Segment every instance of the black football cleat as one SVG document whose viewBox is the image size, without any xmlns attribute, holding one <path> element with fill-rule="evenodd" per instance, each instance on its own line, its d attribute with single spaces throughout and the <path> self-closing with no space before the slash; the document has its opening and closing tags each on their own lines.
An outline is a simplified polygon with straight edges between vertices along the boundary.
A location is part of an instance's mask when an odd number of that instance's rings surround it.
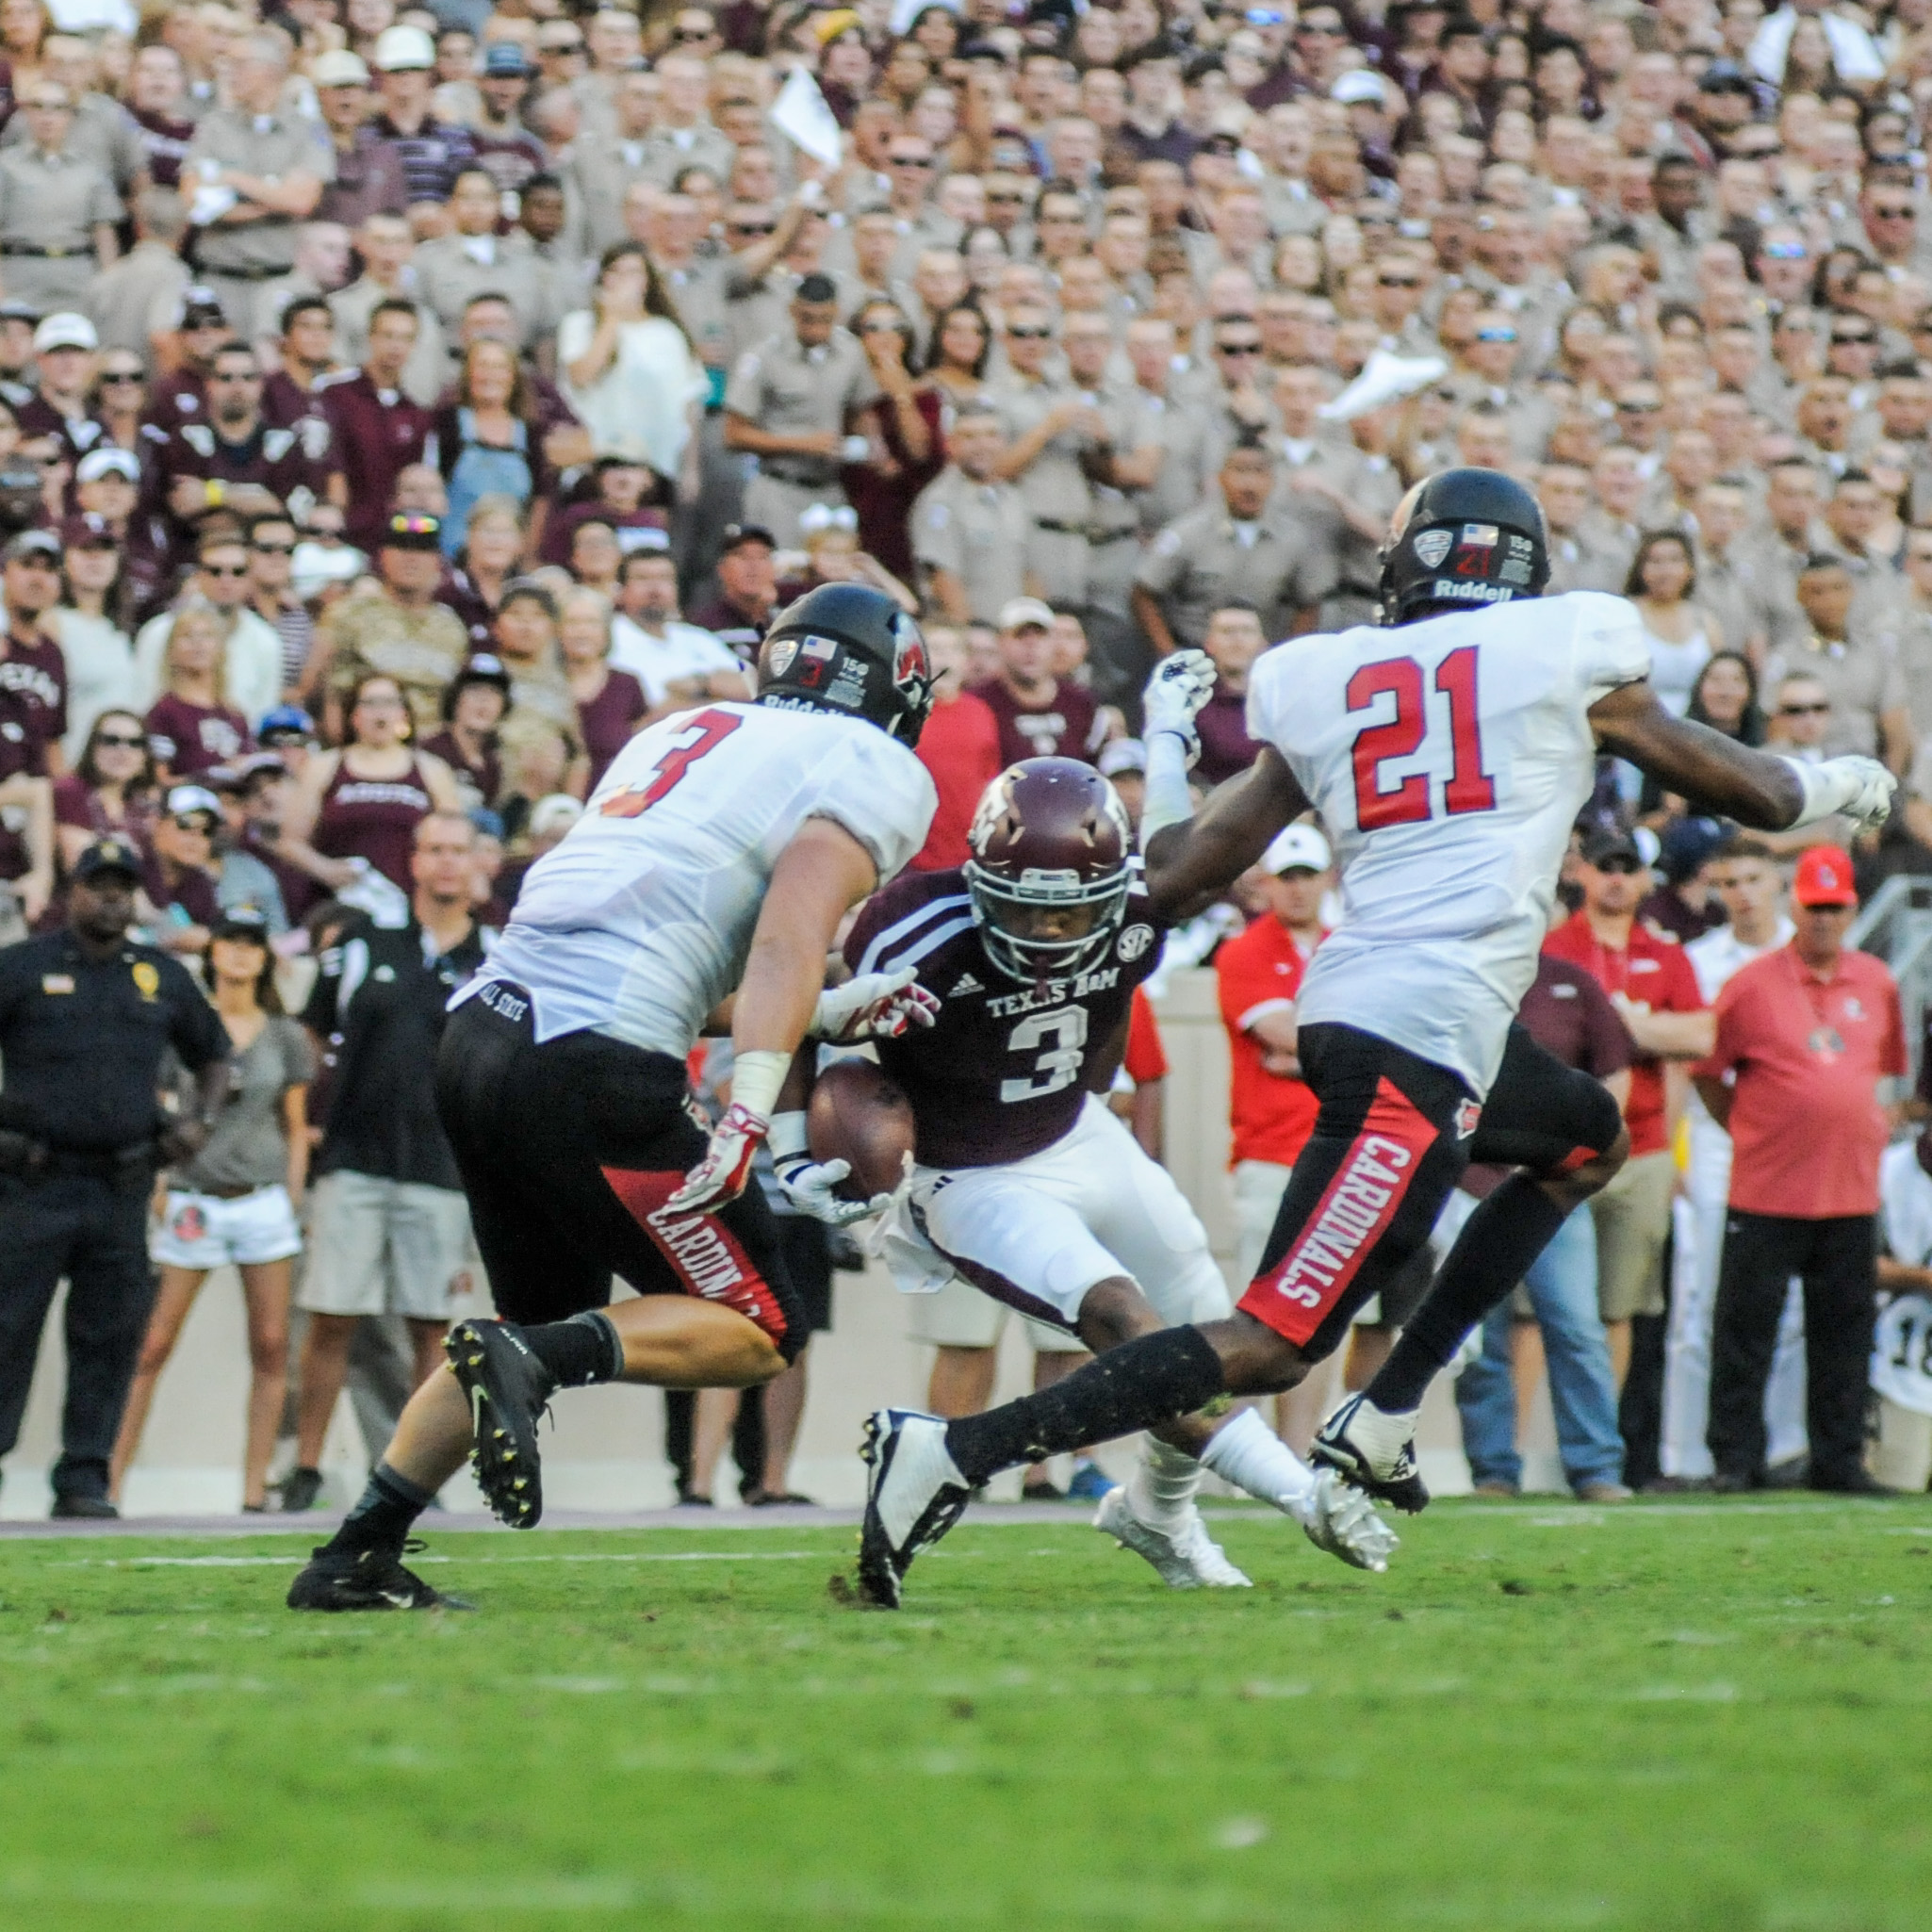
<svg viewBox="0 0 1932 1932">
<path fill-rule="evenodd" d="M 446 1336 L 444 1348 L 470 1407 L 473 1431 L 471 1465 L 481 1489 L 498 1518 L 511 1528 L 534 1528 L 543 1514 L 537 1427 L 557 1384 L 513 1326 L 499 1320 L 471 1320 L 459 1321 Z"/>
<path fill-rule="evenodd" d="M 1391 1416 L 1377 1409 L 1363 1393 L 1347 1400 L 1321 1427 L 1310 1446 L 1309 1463 L 1331 1467 L 1366 1495 L 1409 1514 L 1420 1513 L 1430 1501 L 1429 1490 L 1420 1475 L 1414 1449 L 1415 1416 Z"/>
<path fill-rule="evenodd" d="M 438 1592 L 401 1564 L 398 1555 L 384 1550 L 336 1551 L 319 1546 L 290 1586 L 286 1602 L 291 1610 L 331 1613 L 430 1610 L 469 1611 L 475 1607 L 464 1599 Z M 424 1546 L 413 1539 L 403 1547 L 412 1553 Z"/>
</svg>

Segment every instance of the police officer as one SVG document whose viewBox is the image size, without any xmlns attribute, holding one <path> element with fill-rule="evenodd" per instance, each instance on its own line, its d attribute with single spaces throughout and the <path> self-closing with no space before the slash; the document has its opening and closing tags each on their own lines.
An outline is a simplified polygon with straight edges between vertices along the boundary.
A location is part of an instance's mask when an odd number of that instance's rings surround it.
<svg viewBox="0 0 1932 1932">
<path fill-rule="evenodd" d="M 114 1516 L 107 1496 L 109 1460 L 153 1297 L 145 1237 L 148 1203 L 157 1168 L 198 1152 L 227 1093 L 229 1043 L 221 1021 L 188 973 L 164 952 L 129 941 L 141 860 L 133 844 L 108 837 L 87 847 L 73 868 L 67 929 L 0 950 L 0 1049 L 7 1070 L 0 1103 L 0 1456 L 15 1447 L 47 1313 L 60 1279 L 71 1283 L 65 1315 L 68 1384 L 63 1416 L 63 1453 L 52 1475 L 56 1517 Z M 171 1045 L 196 1079 L 192 1105 L 178 1119 L 163 1116 L 156 1100 L 162 1052 Z"/>
<path fill-rule="evenodd" d="M 44 311 L 78 308 L 97 270 L 111 265 L 118 252 L 115 227 L 125 211 L 109 177 L 96 163 L 74 152 L 70 140 L 74 110 L 67 90 L 50 82 L 37 81 L 25 92 L 21 106 L 33 139 L 0 152 L 0 247 L 7 292 L 13 299 L 33 302 Z"/>
<path fill-rule="evenodd" d="M 916 498 L 910 518 L 912 547 L 925 594 L 948 624 L 993 623 L 1008 602 L 1040 590 L 1040 579 L 1030 566 L 1037 537 L 1032 517 L 1017 487 L 999 479 L 996 467 L 1006 442 L 1000 417 L 989 407 L 969 405 L 959 411 L 948 440 L 949 464 Z"/>
<path fill-rule="evenodd" d="M 836 506 L 846 501 L 839 479 L 840 463 L 864 461 L 871 452 L 864 437 L 845 434 L 846 420 L 879 394 L 864 351 L 851 334 L 838 325 L 837 286 L 825 274 L 805 275 L 791 305 L 792 330 L 778 332 L 741 357 L 729 381 L 724 401 L 726 447 L 756 456 L 759 469 L 745 497 L 745 519 L 771 530 L 782 546 L 799 542 L 799 516 L 814 502 Z"/>
<path fill-rule="evenodd" d="M 1180 646 L 1200 647 L 1214 610 L 1243 603 L 1260 614 L 1266 636 L 1276 642 L 1312 628 L 1317 608 L 1337 582 L 1333 552 L 1313 544 L 1302 527 L 1268 516 L 1275 471 L 1269 452 L 1256 441 L 1236 444 L 1220 470 L 1220 498 L 1178 518 L 1160 533 L 1143 557 L 1133 593 L 1134 611 L 1159 657 Z"/>
<path fill-rule="evenodd" d="M 287 42 L 276 30 L 261 30 L 248 37 L 231 56 L 227 80 L 234 105 L 213 108 L 200 120 L 182 165 L 181 188 L 201 205 L 189 215 L 199 227 L 198 254 L 202 282 L 218 296 L 230 322 L 239 331 L 252 322 L 258 285 L 288 275 L 294 267 L 296 224 L 312 217 L 335 171 L 334 146 L 314 122 L 282 111 L 281 96 L 287 78 Z"/>
</svg>

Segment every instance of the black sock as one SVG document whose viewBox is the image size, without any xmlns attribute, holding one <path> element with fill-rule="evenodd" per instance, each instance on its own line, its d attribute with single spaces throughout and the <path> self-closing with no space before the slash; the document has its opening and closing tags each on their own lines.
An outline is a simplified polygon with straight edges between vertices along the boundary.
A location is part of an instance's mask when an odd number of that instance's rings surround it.
<svg viewBox="0 0 1932 1932">
<path fill-rule="evenodd" d="M 385 1549 L 399 1553 L 418 1517 L 434 1499 L 434 1492 L 420 1488 L 385 1462 L 381 1462 L 372 1472 L 364 1494 L 324 1549 L 331 1553 L 352 1553 L 369 1549 Z"/>
<path fill-rule="evenodd" d="M 624 1367 L 623 1344 L 612 1321 L 601 1311 L 587 1311 L 562 1321 L 520 1330 L 525 1344 L 561 1387 L 582 1386 L 617 1380 Z"/>
<path fill-rule="evenodd" d="M 1196 1326 L 1186 1326 L 1147 1334 L 1108 1351 L 1045 1390 L 981 1415 L 956 1420 L 947 1428 L 947 1448 L 962 1475 L 975 1488 L 1001 1470 L 1072 1451 L 1189 1414 L 1225 1391 L 1225 1378 L 1220 1357 Z"/>
<path fill-rule="evenodd" d="M 1469 1333 L 1510 1294 L 1567 1217 L 1530 1174 L 1519 1172 L 1507 1180 L 1471 1214 L 1429 1292 L 1367 1390 L 1369 1400 L 1385 1412 L 1404 1412 L 1417 1408 L 1432 1379 L 1448 1366 Z"/>
</svg>

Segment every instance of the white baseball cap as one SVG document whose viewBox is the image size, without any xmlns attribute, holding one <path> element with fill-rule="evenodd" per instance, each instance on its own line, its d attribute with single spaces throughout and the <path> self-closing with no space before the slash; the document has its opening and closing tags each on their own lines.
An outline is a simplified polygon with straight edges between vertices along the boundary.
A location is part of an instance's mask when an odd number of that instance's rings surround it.
<svg viewBox="0 0 1932 1932">
<path fill-rule="evenodd" d="M 318 87 L 367 86 L 370 79 L 368 68 L 360 56 L 347 49 L 330 49 L 318 56 L 310 68 L 311 82 Z"/>
<path fill-rule="evenodd" d="M 1055 614 L 1048 604 L 1037 598 L 1020 597 L 1007 601 L 998 613 L 998 628 L 1002 630 L 1015 630 L 1031 626 L 1051 629 Z"/>
<path fill-rule="evenodd" d="M 86 316 L 67 310 L 47 316 L 36 327 L 32 345 L 37 353 L 63 348 L 69 348 L 93 352 L 99 348 L 99 338 L 94 326 Z"/>
<path fill-rule="evenodd" d="M 76 471 L 76 481 L 81 483 L 90 483 L 106 475 L 117 475 L 131 483 L 139 483 L 140 479 L 139 464 L 132 453 L 117 447 L 92 449 L 80 459 Z"/>
<path fill-rule="evenodd" d="M 1304 870 L 1318 873 L 1327 871 L 1333 863 L 1331 849 L 1323 835 L 1312 826 L 1294 824 L 1284 829 L 1270 843 L 1263 854 L 1261 864 L 1268 871 L 1278 876 L 1292 870 Z"/>
<path fill-rule="evenodd" d="M 430 36 L 420 27 L 403 25 L 387 27 L 378 37 L 374 51 L 374 66 L 384 74 L 410 70 L 432 70 L 435 62 L 435 50 Z"/>
</svg>

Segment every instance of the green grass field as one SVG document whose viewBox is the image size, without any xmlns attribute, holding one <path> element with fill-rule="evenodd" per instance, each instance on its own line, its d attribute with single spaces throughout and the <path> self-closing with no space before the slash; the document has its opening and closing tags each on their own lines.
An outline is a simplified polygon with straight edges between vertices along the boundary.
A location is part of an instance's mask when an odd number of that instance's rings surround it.
<svg viewBox="0 0 1932 1932">
<path fill-rule="evenodd" d="M 1278 1517 L 1229 1514 L 1217 1529 L 1255 1591 L 1174 1595 L 1082 1523 L 969 1523 L 916 1567 L 903 1614 L 857 1612 L 828 1585 L 849 1564 L 852 1531 L 815 1529 L 436 1535 L 427 1576 L 476 1596 L 480 1614 L 300 1619 L 279 1605 L 299 1539 L 0 1542 L 0 1924 L 11 1931 L 452 1927 L 1294 1927 L 1299 1932 L 1417 1927 L 1923 1932 L 1932 1914 L 1932 1498 L 1858 1505 L 1801 1498 L 1613 1511 L 1444 1503 L 1406 1529 L 1397 1572 L 1373 1580 L 1320 1557 Z"/>
</svg>

